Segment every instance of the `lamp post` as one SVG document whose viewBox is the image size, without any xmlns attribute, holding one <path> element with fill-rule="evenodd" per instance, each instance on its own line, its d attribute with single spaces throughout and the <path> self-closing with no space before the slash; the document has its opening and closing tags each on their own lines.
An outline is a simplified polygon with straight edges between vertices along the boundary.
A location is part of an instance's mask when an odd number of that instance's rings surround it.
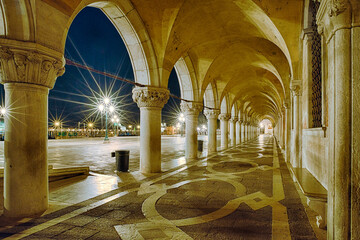
<svg viewBox="0 0 360 240">
<path fill-rule="evenodd" d="M 89 137 L 92 137 L 92 130 L 93 126 L 94 126 L 92 122 L 91 122 L 86 125 L 88 125 L 89 133 Z"/>
<path fill-rule="evenodd" d="M 105 120 L 106 128 L 104 142 L 108 142 L 109 141 L 108 134 L 108 112 L 113 113 L 115 109 L 114 106 L 111 105 L 111 101 L 110 98 L 106 97 L 103 99 L 103 103 L 101 103 L 98 107 L 101 112 L 104 111 L 105 111 Z"/>
<path fill-rule="evenodd" d="M 114 115 L 111 120 L 116 127 L 115 130 L 115 135 L 116 137 L 118 133 L 118 129 L 119 121 L 120 121 L 117 115 Z"/>
<path fill-rule="evenodd" d="M 62 139 L 62 123 L 58 122 L 60 121 L 55 121 L 54 124 L 56 131 L 56 136 L 57 134 L 57 130 L 60 125 L 61 127 L 61 131 L 60 136 Z"/>
</svg>

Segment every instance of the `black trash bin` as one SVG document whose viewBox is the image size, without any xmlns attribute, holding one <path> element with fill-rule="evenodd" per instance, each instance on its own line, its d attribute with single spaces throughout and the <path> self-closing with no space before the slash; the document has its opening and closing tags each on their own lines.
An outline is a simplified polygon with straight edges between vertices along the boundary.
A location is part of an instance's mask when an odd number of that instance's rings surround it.
<svg viewBox="0 0 360 240">
<path fill-rule="evenodd" d="M 203 142 L 205 141 L 201 140 L 198 140 L 198 151 L 202 152 L 203 150 Z"/>
<path fill-rule="evenodd" d="M 111 153 L 111 156 L 116 158 L 116 167 L 117 171 L 126 172 L 128 171 L 129 167 L 129 150 L 118 150 L 116 151 Z"/>
</svg>

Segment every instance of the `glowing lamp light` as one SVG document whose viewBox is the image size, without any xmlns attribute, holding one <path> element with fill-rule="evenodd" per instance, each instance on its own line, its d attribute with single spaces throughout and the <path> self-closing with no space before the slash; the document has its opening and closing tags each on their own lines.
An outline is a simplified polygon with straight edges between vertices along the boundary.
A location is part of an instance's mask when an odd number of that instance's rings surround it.
<svg viewBox="0 0 360 240">
<path fill-rule="evenodd" d="M 98 107 L 100 111 L 103 111 L 105 107 L 104 106 L 103 104 L 100 104 Z"/>
<path fill-rule="evenodd" d="M 137 125 L 137 128 L 140 129 L 140 125 Z"/>
<path fill-rule="evenodd" d="M 111 103 L 110 102 L 110 98 L 106 97 L 104 99 L 104 103 L 107 104 Z"/>
<path fill-rule="evenodd" d="M 110 106 L 109 109 L 110 112 L 114 112 L 115 109 L 114 106 Z"/>
<path fill-rule="evenodd" d="M 57 120 L 54 124 L 55 126 L 59 126 L 60 124 Z"/>
<path fill-rule="evenodd" d="M 5 115 L 6 111 L 6 108 L 4 107 L 2 107 L 0 111 L 2 115 Z"/>
<path fill-rule="evenodd" d="M 91 127 L 89 128 L 93 127 L 93 123 L 88 123 L 88 127 Z"/>
<path fill-rule="evenodd" d="M 182 113 L 181 112 L 178 119 L 180 122 L 184 122 L 185 120 L 184 114 Z"/>
<path fill-rule="evenodd" d="M 132 125 L 129 125 L 128 128 L 132 128 Z"/>
</svg>

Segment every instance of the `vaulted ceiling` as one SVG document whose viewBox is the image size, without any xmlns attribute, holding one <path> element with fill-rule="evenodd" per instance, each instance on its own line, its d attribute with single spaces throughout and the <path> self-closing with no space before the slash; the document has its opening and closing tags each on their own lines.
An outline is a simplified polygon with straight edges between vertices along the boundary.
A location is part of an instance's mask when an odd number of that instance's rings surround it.
<svg viewBox="0 0 360 240">
<path fill-rule="evenodd" d="M 176 62 L 183 56 L 189 56 L 195 71 L 196 83 L 199 90 L 199 96 L 203 96 L 208 84 L 215 83 L 218 98 L 216 101 L 219 108 L 222 99 L 228 99 L 229 112 L 234 102 L 240 108 L 250 109 L 260 118 L 264 116 L 272 118 L 275 122 L 280 110 L 289 97 L 289 87 L 291 79 L 296 79 L 300 77 L 299 67 L 300 49 L 300 35 L 302 27 L 303 6 L 304 0 L 150 0 L 111 0 L 112 4 L 117 5 L 127 17 L 135 11 L 140 18 L 143 24 L 151 42 L 162 86 L 167 86 L 168 77 Z M 66 21 L 71 21 L 81 8 L 97 1 L 89 0 L 42 0 L 40 5 L 37 0 L 32 7 L 37 9 L 36 24 L 40 32 L 41 28 L 39 21 L 47 21 L 47 25 L 55 29 L 49 30 L 51 34 L 56 35 L 56 31 L 61 31 L 61 26 L 67 29 Z M 44 4 L 49 5 L 59 11 L 58 18 L 44 20 L 45 14 L 40 11 Z M 34 41 L 47 42 L 40 34 Z"/>
</svg>

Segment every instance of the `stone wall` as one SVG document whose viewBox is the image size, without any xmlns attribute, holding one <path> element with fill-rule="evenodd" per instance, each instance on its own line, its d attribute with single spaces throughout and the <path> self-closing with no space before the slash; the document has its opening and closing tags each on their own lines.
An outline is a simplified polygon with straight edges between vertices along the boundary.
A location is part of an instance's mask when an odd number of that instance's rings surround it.
<svg viewBox="0 0 360 240">
<path fill-rule="evenodd" d="M 327 173 L 328 169 L 328 147 L 327 143 L 329 138 L 324 137 L 324 131 L 320 128 L 314 128 L 312 129 L 304 129 L 302 132 L 302 167 L 305 168 L 314 175 L 319 182 L 327 189 L 328 187 L 328 177 Z"/>
</svg>

